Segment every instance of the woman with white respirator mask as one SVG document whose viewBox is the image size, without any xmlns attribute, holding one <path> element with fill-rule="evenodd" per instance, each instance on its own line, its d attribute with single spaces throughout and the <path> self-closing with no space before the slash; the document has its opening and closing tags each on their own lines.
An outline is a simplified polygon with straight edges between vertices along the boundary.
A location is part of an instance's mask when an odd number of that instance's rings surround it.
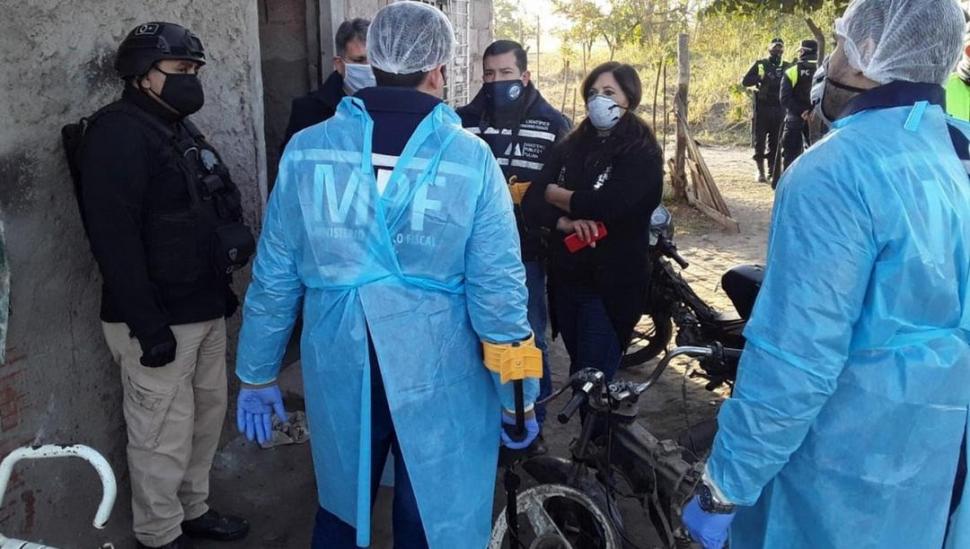
<svg viewBox="0 0 970 549">
<path fill-rule="evenodd" d="M 663 165 L 661 149 L 650 127 L 634 112 L 642 97 L 642 85 L 635 69 L 628 65 L 612 62 L 595 67 L 582 84 L 588 117 L 558 145 L 523 199 L 523 214 L 527 227 L 545 236 L 548 242 L 550 307 L 554 330 L 561 333 L 571 360 L 571 373 L 590 366 L 601 370 L 610 378 L 617 371 L 622 353 L 643 310 L 649 273 L 647 252 L 651 212 L 661 204 Z"/>
</svg>

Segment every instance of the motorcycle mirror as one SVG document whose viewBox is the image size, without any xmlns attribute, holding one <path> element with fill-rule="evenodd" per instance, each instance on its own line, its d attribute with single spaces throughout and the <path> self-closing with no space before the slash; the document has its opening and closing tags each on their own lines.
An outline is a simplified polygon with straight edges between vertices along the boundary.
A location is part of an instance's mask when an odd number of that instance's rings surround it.
<svg viewBox="0 0 970 549">
<path fill-rule="evenodd" d="M 662 205 L 660 205 L 651 213 L 651 227 L 663 227 L 670 224 L 671 218 L 672 217 L 669 211 Z"/>
</svg>

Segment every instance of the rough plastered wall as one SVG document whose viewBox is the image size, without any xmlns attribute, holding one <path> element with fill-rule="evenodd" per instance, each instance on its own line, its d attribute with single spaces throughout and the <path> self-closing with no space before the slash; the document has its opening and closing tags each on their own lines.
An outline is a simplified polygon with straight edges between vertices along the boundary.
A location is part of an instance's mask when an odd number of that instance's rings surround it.
<svg viewBox="0 0 970 549">
<path fill-rule="evenodd" d="M 130 513 L 119 373 L 104 345 L 98 317 L 100 278 L 83 234 L 60 142 L 59 127 L 90 113 L 120 94 L 120 82 L 112 70 L 113 52 L 124 35 L 137 24 L 153 19 L 179 22 L 193 29 L 203 40 L 210 60 L 202 75 L 207 95 L 206 106 L 194 119 L 225 158 L 243 192 L 249 220 L 258 219 L 265 176 L 256 0 L 167 0 L 163 2 L 138 0 L 0 0 L 0 139 L 0 212 L 5 226 L 12 281 L 11 317 L 6 361 L 0 368 L 0 457 L 19 445 L 38 443 L 85 443 L 106 454 L 119 479 L 119 499 L 107 531 L 95 532 L 90 525 L 101 492 L 93 470 L 79 462 L 36 462 L 20 467 L 0 509 L 0 532 L 6 535 L 44 541 L 60 547 L 95 547 L 110 539 L 129 547 Z"/>
<path fill-rule="evenodd" d="M 493 0 L 472 0 L 471 11 L 471 30 L 469 38 L 469 51 L 471 63 L 471 98 L 475 95 L 481 87 L 483 70 L 482 61 L 483 52 L 494 39 L 493 16 Z"/>
</svg>

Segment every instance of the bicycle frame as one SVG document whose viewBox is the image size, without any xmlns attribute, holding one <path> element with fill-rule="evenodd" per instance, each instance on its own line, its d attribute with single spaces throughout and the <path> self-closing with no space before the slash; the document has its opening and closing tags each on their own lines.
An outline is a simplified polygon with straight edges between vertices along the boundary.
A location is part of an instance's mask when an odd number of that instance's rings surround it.
<svg viewBox="0 0 970 549">
<path fill-rule="evenodd" d="M 90 463 L 96 470 L 101 480 L 103 491 L 102 498 L 97 510 L 93 523 L 94 527 L 98 529 L 104 529 L 112 509 L 117 495 L 116 481 L 112 468 L 101 454 L 88 446 L 80 445 L 46 445 L 40 446 L 18 448 L 5 457 L 0 465 L 0 503 L 5 493 L 15 465 L 23 459 L 46 459 L 68 457 L 75 457 L 83 459 Z M 48 546 L 15 539 L 8 538 L 0 534 L 0 549 L 55 549 Z M 109 543 L 104 548 L 112 547 Z"/>
</svg>

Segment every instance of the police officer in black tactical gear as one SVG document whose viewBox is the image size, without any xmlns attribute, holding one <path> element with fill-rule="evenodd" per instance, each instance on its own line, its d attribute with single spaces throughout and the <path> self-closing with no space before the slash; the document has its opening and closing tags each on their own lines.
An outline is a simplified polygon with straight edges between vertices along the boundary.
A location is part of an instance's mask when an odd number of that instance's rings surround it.
<svg viewBox="0 0 970 549">
<path fill-rule="evenodd" d="M 253 235 L 243 222 L 239 193 L 219 155 L 187 118 L 204 106 L 204 92 L 197 73 L 207 61 L 201 41 L 182 25 L 153 21 L 134 28 L 121 43 L 114 66 L 125 83 L 121 98 L 83 121 L 76 166 L 72 166 L 84 226 L 103 278 L 101 316 L 106 341 L 121 371 L 128 438 L 127 454 L 132 488 L 133 528 L 139 547 L 190 548 L 188 536 L 230 541 L 246 536 L 249 526 L 244 519 L 221 515 L 208 507 L 209 475 L 227 409 L 226 320 L 239 305 L 230 287 L 231 273 L 246 264 L 254 249 Z"/>
<path fill-rule="evenodd" d="M 786 112 L 782 142 L 783 161 L 785 170 L 792 164 L 810 143 L 808 131 L 808 121 L 812 111 L 811 90 L 818 59 L 818 46 L 815 40 L 802 40 L 797 63 L 785 70 L 785 77 L 781 80 L 780 101 Z"/>
<path fill-rule="evenodd" d="M 752 123 L 752 141 L 754 148 L 754 157 L 757 167 L 757 181 L 763 183 L 767 181 L 765 167 L 766 159 L 769 173 L 773 169 L 784 112 L 779 99 L 781 82 L 785 71 L 790 65 L 782 60 L 784 52 L 784 41 L 780 38 L 773 38 L 770 44 L 767 58 L 756 61 L 742 79 L 743 86 L 754 90 L 754 105 Z"/>
</svg>

